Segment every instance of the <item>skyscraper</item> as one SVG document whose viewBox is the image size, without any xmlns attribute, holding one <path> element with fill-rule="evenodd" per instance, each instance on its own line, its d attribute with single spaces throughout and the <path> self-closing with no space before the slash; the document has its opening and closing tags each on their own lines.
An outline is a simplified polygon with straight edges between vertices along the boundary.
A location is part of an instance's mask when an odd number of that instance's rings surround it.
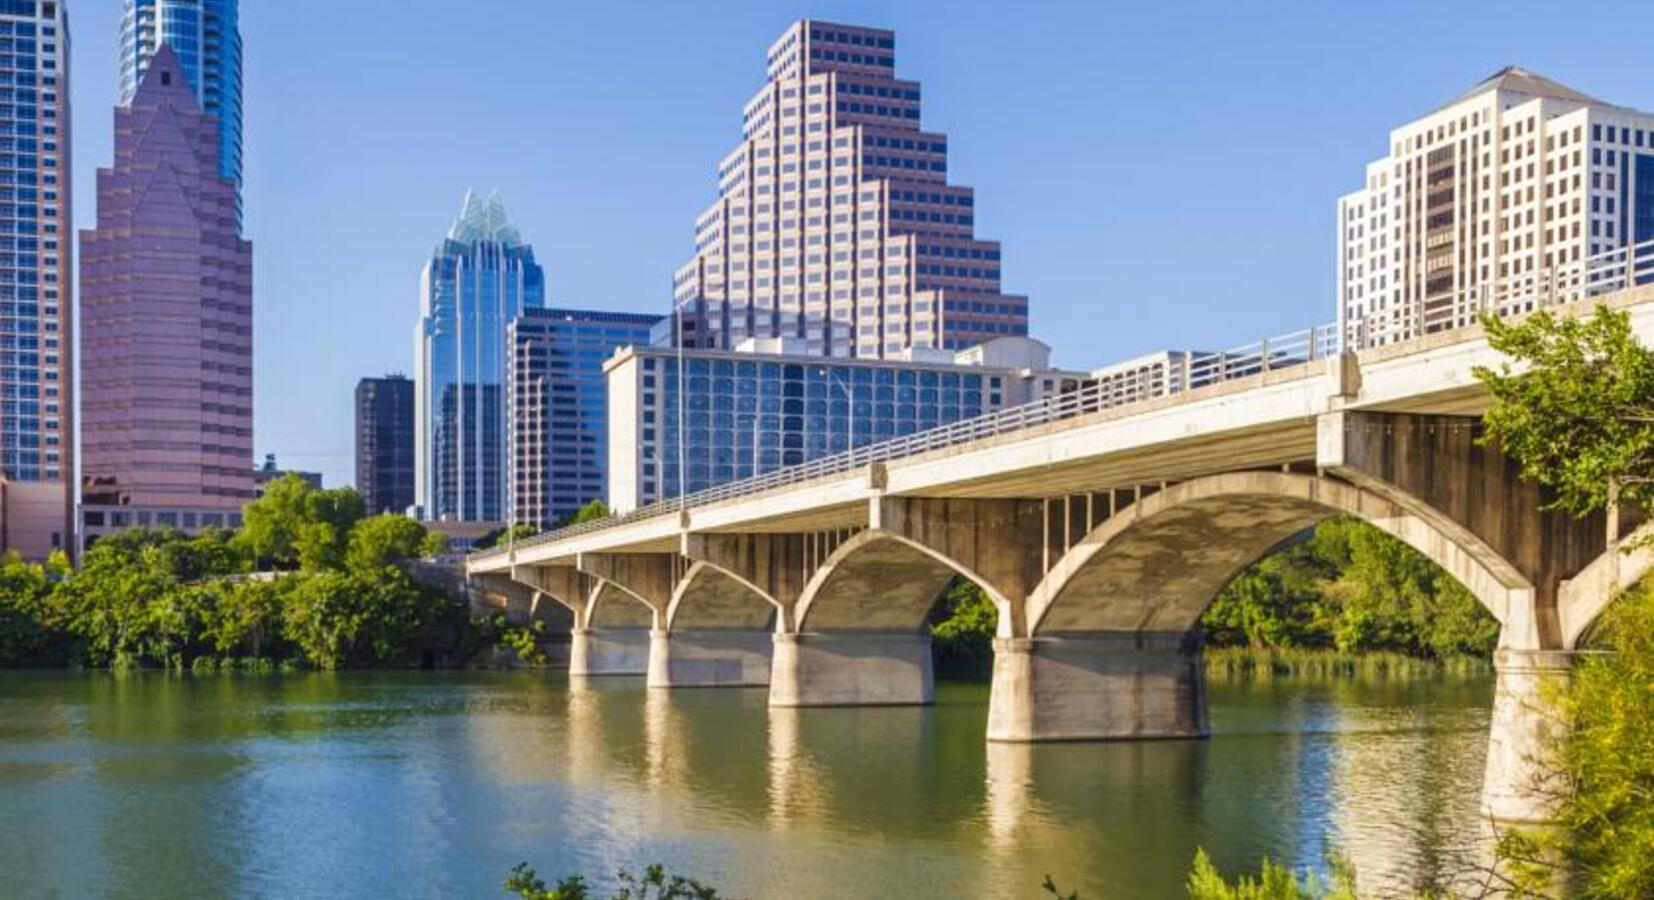
<svg viewBox="0 0 1654 900">
<path fill-rule="evenodd" d="M 203 111 L 217 117 L 220 173 L 240 190 L 242 182 L 242 43 L 238 22 L 238 0 L 125 0 L 119 51 L 119 104 L 129 105 L 160 45 L 171 47 Z"/>
<path fill-rule="evenodd" d="M 1391 130 L 1389 156 L 1368 164 L 1364 187 L 1338 200 L 1339 296 L 1341 318 L 1349 338 L 1375 345 L 1474 322 L 1484 308 L 1516 313 L 1504 303 L 1529 304 L 1536 288 L 1594 271 L 1617 272 L 1624 268 L 1626 248 L 1654 240 L 1654 115 L 1612 105 L 1514 65 L 1501 70 L 1429 115 Z M 1654 244 L 1639 250 L 1638 262 L 1654 262 Z"/>
<path fill-rule="evenodd" d="M 0 4 L 0 79 L 5 85 L 6 102 L 0 106 L 0 169 L 4 169 L 0 194 L 0 551 L 13 550 L 33 559 L 70 545 L 75 448 L 72 395 L 72 259 L 70 145 L 69 34 L 66 9 L 61 2 L 18 0 Z"/>
<path fill-rule="evenodd" d="M 382 378 L 362 378 L 355 391 L 356 486 L 369 513 L 403 513 L 414 504 L 415 462 L 414 381 L 402 375 L 389 375 Z"/>
<path fill-rule="evenodd" d="M 591 500 L 606 500 L 607 418 L 604 364 L 619 347 L 649 345 L 651 328 L 663 319 L 658 315 L 563 309 L 528 309 L 510 324 L 507 337 L 511 434 L 510 466 L 511 520 L 543 527 L 556 526 Z"/>
<path fill-rule="evenodd" d="M 545 306 L 544 275 L 532 252 L 507 216 L 497 192 L 485 201 L 468 192 L 461 215 L 422 273 L 422 314 L 416 339 L 417 393 L 416 503 L 425 518 L 465 521 L 498 521 L 506 514 L 507 434 L 506 325 L 526 310 Z"/>
<path fill-rule="evenodd" d="M 82 465 L 85 538 L 136 525 L 171 526 L 186 529 L 239 523 L 241 506 L 252 498 L 252 246 L 237 233 L 235 184 L 221 176 L 217 119 L 201 110 L 177 57 L 165 46 L 156 55 L 128 105 L 115 110 L 114 165 L 98 171 L 97 228 L 81 232 Z"/>
<path fill-rule="evenodd" d="M 743 109 L 743 141 L 718 164 L 718 200 L 696 220 L 696 256 L 674 276 L 674 297 L 686 344 L 729 349 L 748 336 L 802 338 L 810 352 L 869 357 L 893 356 L 909 346 L 958 349 L 1001 336 L 1028 334 L 1027 298 L 1000 292 L 1001 258 L 999 243 L 975 239 L 974 191 L 947 183 L 947 138 L 920 128 L 920 85 L 895 76 L 894 34 L 888 31 L 805 20 L 794 24 L 769 48 L 767 82 Z"/>
</svg>

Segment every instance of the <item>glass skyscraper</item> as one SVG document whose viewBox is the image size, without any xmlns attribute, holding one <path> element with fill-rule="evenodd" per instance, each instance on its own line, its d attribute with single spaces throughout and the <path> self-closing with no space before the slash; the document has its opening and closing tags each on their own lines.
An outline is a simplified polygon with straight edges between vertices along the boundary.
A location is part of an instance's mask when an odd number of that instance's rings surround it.
<svg viewBox="0 0 1654 900">
<path fill-rule="evenodd" d="M 235 184 L 239 195 L 242 182 L 242 42 L 238 24 L 238 0 L 125 0 L 119 51 L 119 105 L 129 105 L 158 47 L 164 43 L 173 49 L 203 111 L 218 118 L 221 175 Z"/>
<path fill-rule="evenodd" d="M 389 375 L 382 378 L 362 378 L 355 391 L 356 460 L 356 487 L 369 514 L 404 513 L 414 503 L 415 463 L 415 393 L 413 380 L 401 375 Z"/>
<path fill-rule="evenodd" d="M 747 340 L 735 351 L 641 347 L 618 354 L 605 366 L 608 389 L 609 455 L 609 505 L 621 513 L 656 501 L 751 477 L 1076 389 L 1087 380 L 1085 373 L 1051 369 L 1048 346 L 1029 338 L 1011 336 L 961 351 L 909 350 L 897 359 L 845 359 L 806 355 L 796 339 Z"/>
<path fill-rule="evenodd" d="M 0 524 L 0 547 L 35 559 L 70 544 L 74 466 L 71 388 L 72 379 L 69 38 L 65 5 L 47 0 L 0 0 L 0 144 Z"/>
<path fill-rule="evenodd" d="M 460 521 L 499 521 L 505 517 L 508 438 L 506 326 L 526 310 L 545 307 L 544 273 L 516 228 L 509 220 L 497 193 L 482 201 L 468 192 L 461 215 L 422 273 L 422 313 L 417 336 L 417 454 L 416 503 L 426 518 Z"/>
<path fill-rule="evenodd" d="M 651 329 L 664 318 L 658 315 L 566 309 L 530 309 L 510 324 L 508 339 L 511 423 L 511 519 L 544 528 L 557 525 L 590 501 L 606 499 L 607 425 L 604 365 L 619 347 L 649 345 Z"/>
</svg>

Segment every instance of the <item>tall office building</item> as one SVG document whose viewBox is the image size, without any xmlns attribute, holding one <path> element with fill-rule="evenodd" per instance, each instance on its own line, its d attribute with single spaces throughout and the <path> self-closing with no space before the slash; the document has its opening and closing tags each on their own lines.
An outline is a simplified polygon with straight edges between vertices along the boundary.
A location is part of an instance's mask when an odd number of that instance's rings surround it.
<svg viewBox="0 0 1654 900">
<path fill-rule="evenodd" d="M 119 50 L 119 104 L 128 105 L 136 95 L 143 76 L 162 44 L 173 49 L 201 108 L 208 114 L 217 117 L 220 173 L 235 184 L 239 193 L 242 182 L 242 43 L 238 22 L 238 0 L 125 0 Z"/>
<path fill-rule="evenodd" d="M 658 315 L 566 309 L 529 309 L 510 324 L 507 336 L 511 435 L 509 484 L 512 504 L 509 519 L 543 528 L 557 525 L 592 500 L 606 500 L 607 420 L 604 364 L 620 347 L 649 345 L 651 328 L 664 319 Z"/>
<path fill-rule="evenodd" d="M 1527 302 L 1534 292 L 1522 284 L 1543 290 L 1555 273 L 1565 281 L 1579 271 L 1623 265 L 1625 247 L 1654 239 L 1654 115 L 1608 104 L 1519 67 L 1502 69 L 1440 109 L 1391 131 L 1388 156 L 1367 165 L 1365 186 L 1338 201 L 1339 303 L 1346 336 L 1371 345 L 1472 323 L 1484 307 Z"/>
<path fill-rule="evenodd" d="M 238 236 L 235 184 L 221 176 L 217 119 L 201 110 L 177 57 L 165 46 L 155 56 L 130 103 L 116 110 L 114 162 L 97 173 L 97 228 L 81 232 L 82 462 L 83 536 L 87 539 L 136 524 L 185 528 L 238 525 L 241 507 L 253 497 L 252 245 Z"/>
<path fill-rule="evenodd" d="M 423 271 L 421 283 L 422 314 L 416 338 L 416 502 L 424 519 L 465 521 L 502 521 L 507 510 L 508 430 L 506 347 L 506 325 L 526 310 L 545 307 L 544 273 L 508 216 L 497 193 L 484 200 L 468 192 L 460 216 Z"/>
<path fill-rule="evenodd" d="M 1000 293 L 1001 255 L 999 243 L 976 239 L 974 191 L 947 182 L 947 138 L 920 128 L 920 84 L 896 77 L 893 32 L 804 20 L 793 24 L 769 50 L 767 81 L 743 111 L 743 141 L 718 164 L 718 200 L 696 220 L 696 255 L 674 275 L 675 310 L 689 346 L 729 349 L 748 336 L 801 338 L 809 353 L 870 357 L 896 356 L 908 346 L 958 349 L 1001 336 L 1028 334 L 1027 298 Z"/>
<path fill-rule="evenodd" d="M 74 438 L 72 392 L 72 268 L 69 51 L 67 12 L 61 1 L 9 0 L 0 3 L 0 72 L 6 98 L 0 112 L 0 278 L 0 551 L 16 551 L 34 560 L 71 544 L 73 514 Z"/>
<path fill-rule="evenodd" d="M 355 389 L 355 484 L 369 513 L 405 513 L 414 503 L 415 465 L 415 383 L 404 375 L 388 375 L 381 378 L 362 378 Z"/>
<path fill-rule="evenodd" d="M 896 359 L 811 359 L 795 339 L 749 339 L 733 351 L 692 349 L 681 354 L 665 347 L 640 347 L 619 352 L 607 365 L 609 436 L 609 503 L 616 512 L 626 512 L 649 503 L 809 461 L 1078 389 L 1088 380 L 1085 373 L 1054 370 L 1049 365 L 1050 348 L 1037 340 L 1012 336 L 955 352 L 910 347 Z"/>
</svg>

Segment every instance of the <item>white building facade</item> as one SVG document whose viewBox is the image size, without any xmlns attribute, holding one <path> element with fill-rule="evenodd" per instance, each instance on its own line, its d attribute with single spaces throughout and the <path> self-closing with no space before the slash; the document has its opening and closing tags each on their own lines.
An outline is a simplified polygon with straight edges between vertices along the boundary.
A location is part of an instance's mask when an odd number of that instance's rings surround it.
<svg viewBox="0 0 1654 900">
<path fill-rule="evenodd" d="M 1367 165 L 1365 186 L 1338 200 L 1338 285 L 1342 333 L 1357 345 L 1372 346 L 1469 324 L 1485 310 L 1511 312 L 1554 283 L 1576 283 L 1594 270 L 1623 266 L 1634 245 L 1654 241 L 1654 115 L 1608 104 L 1519 67 L 1508 67 L 1433 113 L 1391 131 L 1390 155 Z M 1634 251 L 1654 259 L 1654 250 Z"/>
</svg>

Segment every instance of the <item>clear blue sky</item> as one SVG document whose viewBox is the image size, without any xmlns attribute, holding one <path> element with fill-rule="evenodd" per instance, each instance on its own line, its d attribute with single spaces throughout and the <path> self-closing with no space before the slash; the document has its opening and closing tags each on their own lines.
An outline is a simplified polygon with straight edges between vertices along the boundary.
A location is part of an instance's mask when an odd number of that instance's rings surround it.
<svg viewBox="0 0 1654 900">
<path fill-rule="evenodd" d="M 1297 3 L 911 2 L 561 2 L 522 0 L 246 0 L 246 231 L 256 244 L 256 448 L 342 484 L 353 479 L 351 393 L 359 376 L 411 370 L 419 269 L 456 214 L 465 187 L 497 188 L 546 269 L 553 304 L 604 309 L 666 311 L 672 270 L 692 251 L 692 220 L 714 196 L 716 162 L 738 139 L 741 106 L 761 84 L 766 46 L 793 19 L 806 16 L 896 29 L 899 75 L 924 83 L 924 126 L 949 134 L 951 180 L 976 187 L 978 234 L 1003 241 L 1005 289 L 1030 295 L 1034 334 L 1054 345 L 1059 364 L 1086 368 L 1167 346 L 1223 347 L 1333 319 L 1334 198 L 1358 185 L 1366 162 L 1384 152 L 1389 128 L 1430 110 L 1508 62 L 1523 65 L 1611 102 L 1654 110 L 1654 5 L 1645 0 L 1587 3 L 1301 2 Z M 72 0 L 77 224 L 94 222 L 93 169 L 108 164 L 119 0 Z"/>
</svg>

